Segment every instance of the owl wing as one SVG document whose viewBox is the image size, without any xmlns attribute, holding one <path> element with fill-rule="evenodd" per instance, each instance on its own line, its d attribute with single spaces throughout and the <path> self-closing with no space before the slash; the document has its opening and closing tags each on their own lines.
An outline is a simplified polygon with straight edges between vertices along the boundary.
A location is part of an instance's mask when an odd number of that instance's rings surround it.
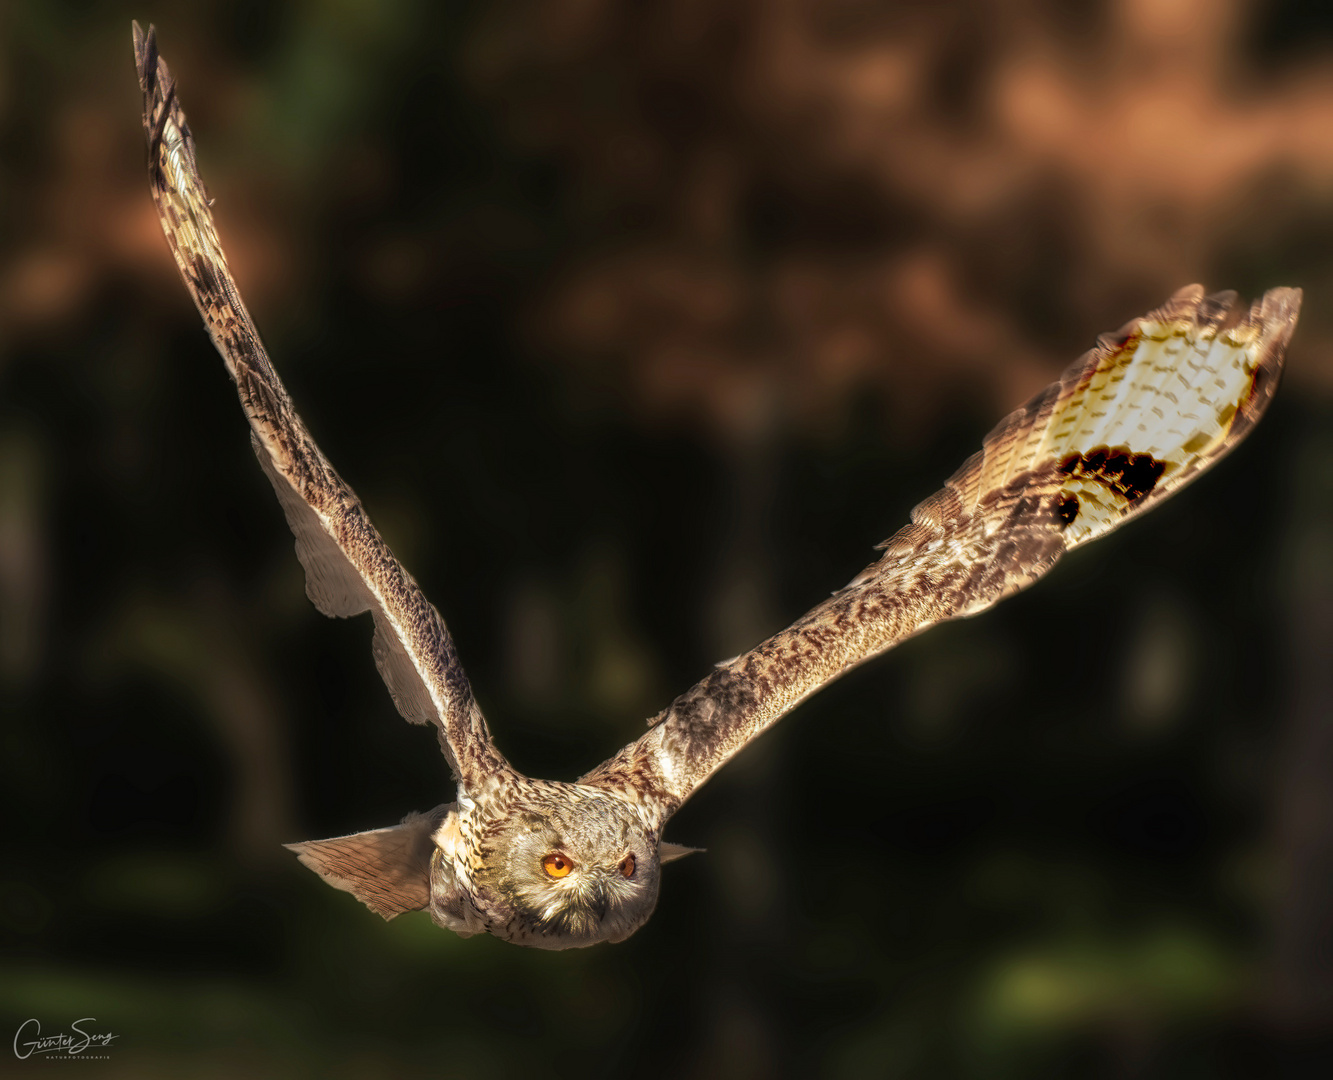
<svg viewBox="0 0 1333 1080">
<path fill-rule="evenodd" d="M 1104 337 L 1055 382 L 1000 423 L 940 491 L 912 510 L 911 523 L 882 545 L 883 556 L 804 617 L 742 656 L 720 665 L 651 721 L 648 733 L 582 779 L 630 793 L 661 823 L 725 762 L 797 704 L 843 673 L 935 623 L 980 612 L 1045 575 L 1066 550 L 1107 533 L 1190 482 L 1234 447 L 1259 419 L 1273 395 L 1301 303 L 1300 289 L 1275 288 L 1247 309 L 1229 292 L 1205 297 L 1202 287 L 1191 286 L 1176 293 L 1163 307 Z"/>
<path fill-rule="evenodd" d="M 279 499 L 296 541 L 296 552 L 305 569 L 307 596 L 324 615 L 346 617 L 370 611 L 374 619 L 373 656 L 400 713 L 410 722 L 437 724 L 442 749 L 462 787 L 474 790 L 487 778 L 511 770 L 493 743 L 443 620 L 373 527 L 360 502 L 312 440 L 271 363 L 233 279 L 215 230 L 209 200 L 197 169 L 193 140 L 165 61 L 158 57 L 153 27 L 145 35 L 136 22 L 133 38 L 142 93 L 152 192 L 165 233 L 183 279 L 234 382 L 249 423 L 254 450 Z"/>
</svg>

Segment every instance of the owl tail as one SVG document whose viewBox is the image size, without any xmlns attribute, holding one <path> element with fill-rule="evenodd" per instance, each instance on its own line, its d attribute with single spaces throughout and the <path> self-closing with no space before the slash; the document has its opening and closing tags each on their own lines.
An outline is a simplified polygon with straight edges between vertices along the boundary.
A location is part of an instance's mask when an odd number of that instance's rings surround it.
<svg viewBox="0 0 1333 1080">
<path fill-rule="evenodd" d="M 450 804 L 426 813 L 410 813 L 400 825 L 329 839 L 284 845 L 296 853 L 301 863 L 317 873 L 331 886 L 350 893 L 376 913 L 389 920 L 404 912 L 427 908 L 431 899 L 430 864 L 434 846 L 432 835 L 454 805 Z"/>
</svg>

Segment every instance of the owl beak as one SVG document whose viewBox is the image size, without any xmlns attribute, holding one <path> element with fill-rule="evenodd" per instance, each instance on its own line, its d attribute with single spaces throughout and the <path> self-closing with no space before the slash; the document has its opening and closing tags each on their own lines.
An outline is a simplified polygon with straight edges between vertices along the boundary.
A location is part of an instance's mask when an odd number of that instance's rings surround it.
<svg viewBox="0 0 1333 1080">
<path fill-rule="evenodd" d="M 605 920 L 608 907 L 609 899 L 605 884 L 599 882 L 595 887 L 589 901 L 589 908 L 596 916 L 599 923 Z"/>
</svg>

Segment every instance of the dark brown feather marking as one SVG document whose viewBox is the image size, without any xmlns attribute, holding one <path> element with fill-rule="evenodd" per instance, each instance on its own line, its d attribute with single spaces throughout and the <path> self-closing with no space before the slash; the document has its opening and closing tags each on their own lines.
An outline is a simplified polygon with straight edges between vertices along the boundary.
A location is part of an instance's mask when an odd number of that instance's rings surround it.
<svg viewBox="0 0 1333 1080">
<path fill-rule="evenodd" d="M 1165 470 L 1165 463 L 1147 454 L 1135 454 L 1126 447 L 1109 448 L 1102 446 L 1082 454 L 1071 454 L 1059 463 L 1059 471 L 1073 478 L 1093 480 L 1131 502 L 1143 497 L 1152 491 Z"/>
<path fill-rule="evenodd" d="M 1080 506 L 1077 496 L 1073 495 L 1063 495 L 1057 499 L 1055 507 L 1056 516 L 1067 526 L 1075 521 L 1078 515 Z"/>
</svg>

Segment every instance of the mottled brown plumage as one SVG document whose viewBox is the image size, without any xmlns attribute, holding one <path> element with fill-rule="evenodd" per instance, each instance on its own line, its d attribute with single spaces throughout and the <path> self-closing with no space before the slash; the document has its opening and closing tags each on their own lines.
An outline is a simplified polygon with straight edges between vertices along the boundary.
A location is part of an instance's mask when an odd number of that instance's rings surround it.
<svg viewBox="0 0 1333 1080">
<path fill-rule="evenodd" d="M 1067 550 L 1118 527 L 1189 482 L 1235 446 L 1262 414 L 1274 391 L 1300 305 L 1300 290 L 1275 288 L 1247 309 L 1230 292 L 1207 296 L 1199 285 L 1181 290 L 1161 308 L 1104 337 L 1056 382 L 1001 422 L 941 490 L 914 509 L 909 525 L 883 544 L 883 555 L 846 586 L 781 633 L 717 668 L 653 719 L 647 734 L 573 784 L 531 779 L 516 772 L 494 747 L 444 623 L 374 529 L 357 498 L 312 442 L 274 370 L 227 267 L 195 161 L 193 140 L 151 27 L 146 35 L 134 29 L 153 197 L 179 270 L 237 387 L 259 459 L 293 529 L 311 600 L 327 616 L 374 615 L 374 659 L 401 713 L 413 723 L 433 723 L 458 783 L 457 801 L 395 827 L 291 846 L 304 863 L 387 918 L 426 907 L 438 923 L 463 934 L 485 931 L 518 943 L 553 949 L 623 939 L 645 922 L 657 901 L 660 866 L 687 851 L 660 841 L 667 819 L 726 761 L 800 702 L 848 670 L 939 621 L 978 613 L 1045 574 Z"/>
</svg>

